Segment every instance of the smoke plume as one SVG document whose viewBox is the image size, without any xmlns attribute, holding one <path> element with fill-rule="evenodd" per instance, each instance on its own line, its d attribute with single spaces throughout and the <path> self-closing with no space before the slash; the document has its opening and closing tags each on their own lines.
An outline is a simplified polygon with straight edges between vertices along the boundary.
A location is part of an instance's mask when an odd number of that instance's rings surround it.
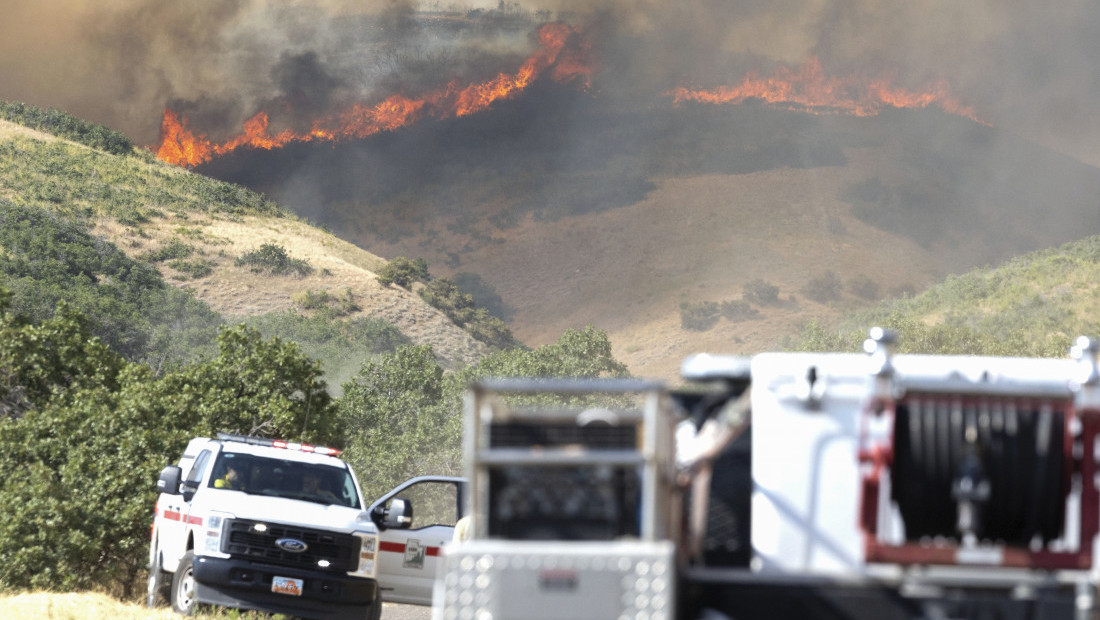
<svg viewBox="0 0 1100 620">
<path fill-rule="evenodd" d="M 605 97 L 638 100 L 677 86 L 709 88 L 738 81 L 748 71 L 767 73 L 816 57 L 831 75 L 865 72 L 890 75 L 901 85 L 915 86 L 941 80 L 987 121 L 1095 163 L 1100 163 L 1096 118 L 1100 116 L 1100 74 L 1093 66 L 1100 50 L 1100 6 L 1089 0 L 1067 0 L 1056 7 L 1026 2 L 927 0 L 892 2 L 881 0 L 708 0 L 684 3 L 659 0 L 508 2 L 466 5 L 435 0 L 416 4 L 403 0 L 318 0 L 290 3 L 273 0 L 222 0 L 178 4 L 159 0 L 103 0 L 99 2 L 0 0 L 0 98 L 59 108 L 125 132 L 141 144 L 156 144 L 162 110 L 170 106 L 189 117 L 193 126 L 214 138 L 230 134 L 259 109 L 269 107 L 275 124 L 297 127 L 311 117 L 354 102 L 377 101 L 396 92 L 414 93 L 453 82 L 463 83 L 513 69 L 533 47 L 529 30 L 516 29 L 508 14 L 536 15 L 541 19 L 567 19 L 583 31 L 602 62 L 593 83 Z M 423 19 L 424 11 L 465 15 L 477 10 L 500 18 L 472 28 L 446 18 Z"/>
</svg>

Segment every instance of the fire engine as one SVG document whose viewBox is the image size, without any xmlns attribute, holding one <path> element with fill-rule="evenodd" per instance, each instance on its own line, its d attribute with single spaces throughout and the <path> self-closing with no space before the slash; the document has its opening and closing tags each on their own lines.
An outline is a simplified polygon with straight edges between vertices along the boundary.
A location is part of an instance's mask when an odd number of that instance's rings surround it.
<svg viewBox="0 0 1100 620">
<path fill-rule="evenodd" d="M 1100 524 L 1100 382 L 1096 340 L 1078 338 L 1068 359 L 896 354 L 894 333 L 875 328 L 862 353 L 767 353 L 749 357 L 693 355 L 681 366 L 685 384 L 670 390 L 659 383 L 616 380 L 485 380 L 470 387 L 466 404 L 466 465 L 469 481 L 470 539 L 447 548 L 433 606 L 433 619 L 637 618 L 930 620 L 935 619 L 1097 619 L 1097 531 Z"/>
<path fill-rule="evenodd" d="M 201 603 L 310 618 L 353 619 L 380 618 L 383 600 L 429 606 L 442 545 L 451 542 L 464 487 L 460 478 L 433 476 L 410 479 L 368 506 L 353 471 L 334 449 L 306 444 L 238 435 L 220 434 L 215 438 L 198 437 L 190 441 L 178 463 L 164 467 L 157 483 L 159 493 L 152 527 L 149 563 L 148 604 L 153 607 L 167 597 L 176 611 L 190 616 Z M 413 500 L 423 507 L 414 518 Z"/>
</svg>

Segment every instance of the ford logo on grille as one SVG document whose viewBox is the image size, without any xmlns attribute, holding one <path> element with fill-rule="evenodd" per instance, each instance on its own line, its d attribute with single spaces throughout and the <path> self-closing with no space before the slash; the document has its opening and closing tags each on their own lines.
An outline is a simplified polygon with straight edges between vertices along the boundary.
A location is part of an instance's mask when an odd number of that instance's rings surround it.
<svg viewBox="0 0 1100 620">
<path fill-rule="evenodd" d="M 275 541 L 276 546 L 290 553 L 302 553 L 308 549 L 308 545 L 304 542 L 300 540 L 291 538 L 282 538 Z"/>
</svg>

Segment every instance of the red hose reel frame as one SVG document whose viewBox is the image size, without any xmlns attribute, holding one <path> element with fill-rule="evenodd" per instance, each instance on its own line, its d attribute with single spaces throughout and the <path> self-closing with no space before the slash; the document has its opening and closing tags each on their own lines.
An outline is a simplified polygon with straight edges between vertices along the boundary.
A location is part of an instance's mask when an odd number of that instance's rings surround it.
<svg viewBox="0 0 1100 620">
<path fill-rule="evenodd" d="M 868 563 L 885 563 L 897 565 L 957 565 L 1079 570 L 1092 568 L 1093 542 L 1100 528 L 1100 494 L 1097 477 L 1097 439 L 1100 434 L 1100 407 L 1077 408 L 1072 398 L 1063 402 L 1066 417 L 1063 450 L 1066 477 L 1079 472 L 1082 480 L 1079 507 L 1079 536 L 1076 551 L 1056 551 L 1045 547 L 1036 549 L 1014 546 L 981 547 L 995 553 L 977 553 L 957 543 L 938 542 L 926 544 L 909 542 L 894 544 L 880 540 L 878 519 L 883 477 L 888 475 L 894 459 L 893 430 L 896 399 L 876 397 L 870 400 L 864 412 L 858 458 L 863 471 L 859 515 L 860 527 L 864 534 L 865 558 Z M 891 432 L 886 440 L 874 443 L 867 439 L 866 428 L 870 416 L 887 416 Z M 1066 496 L 1072 491 L 1067 479 Z"/>
</svg>

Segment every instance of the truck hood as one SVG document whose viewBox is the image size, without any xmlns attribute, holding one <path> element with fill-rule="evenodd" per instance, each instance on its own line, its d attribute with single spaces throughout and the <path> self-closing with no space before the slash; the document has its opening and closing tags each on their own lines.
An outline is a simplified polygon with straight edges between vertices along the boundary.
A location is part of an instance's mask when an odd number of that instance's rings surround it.
<svg viewBox="0 0 1100 620">
<path fill-rule="evenodd" d="M 318 529 L 338 530 L 346 532 L 357 531 L 376 534 L 377 529 L 366 511 L 335 505 L 326 505 L 307 501 L 284 498 L 246 494 L 241 492 L 224 491 L 218 493 L 216 505 L 209 506 L 211 511 L 239 518 L 274 523 L 280 523 Z"/>
</svg>

